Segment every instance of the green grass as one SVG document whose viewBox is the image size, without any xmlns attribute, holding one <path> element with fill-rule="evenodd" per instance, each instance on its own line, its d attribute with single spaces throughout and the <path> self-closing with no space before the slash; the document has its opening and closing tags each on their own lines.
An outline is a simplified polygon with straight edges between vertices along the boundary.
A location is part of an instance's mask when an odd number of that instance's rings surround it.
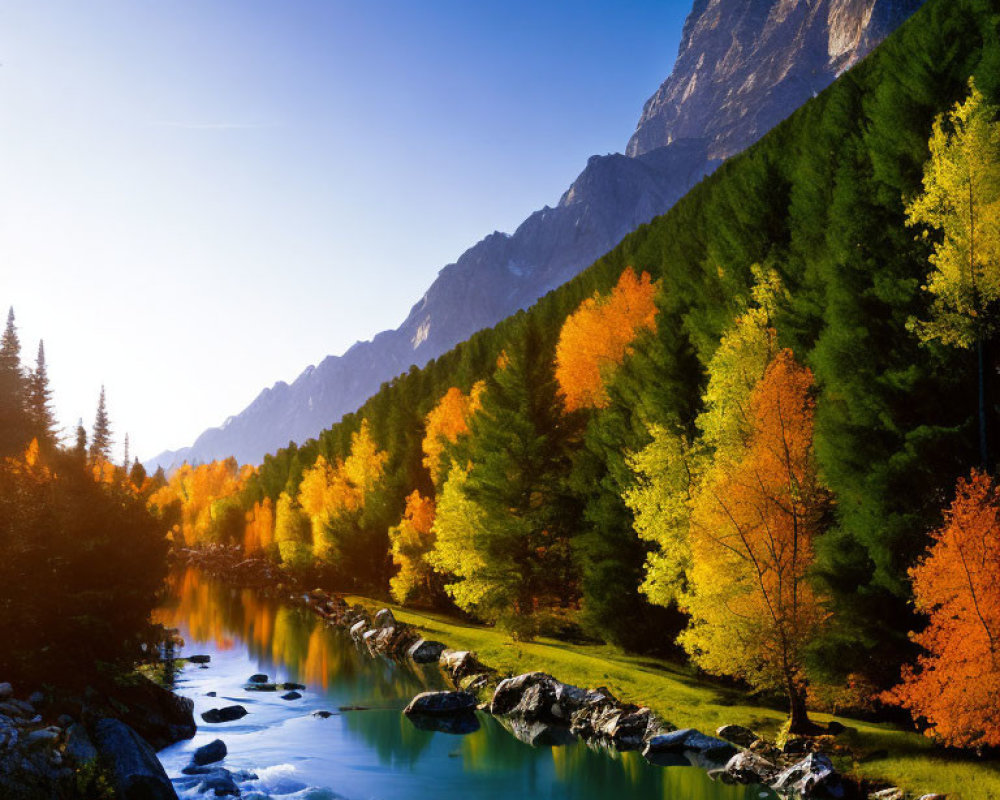
<svg viewBox="0 0 1000 800">
<path fill-rule="evenodd" d="M 531 642 L 515 642 L 499 630 L 460 621 L 439 614 L 390 606 L 398 620 L 415 625 L 427 638 L 439 640 L 453 648 L 473 650 L 483 662 L 505 674 L 539 670 L 546 671 L 564 682 L 585 687 L 605 686 L 621 699 L 648 706 L 679 728 L 692 727 L 711 734 L 722 724 L 741 724 L 773 739 L 786 717 L 781 709 L 755 703 L 743 693 L 710 681 L 686 667 L 653 658 L 630 655 L 607 645 L 575 644 L 544 638 Z M 844 773 L 904 788 L 915 797 L 932 792 L 946 793 L 951 800 L 1000 800 L 1000 763 L 957 756 L 934 746 L 925 736 L 887 724 L 876 724 L 843 717 L 835 718 L 850 729 L 837 740 L 846 744 L 853 755 L 838 757 L 839 767 Z M 372 607 L 386 605 L 364 598 L 345 598 Z M 821 723 L 831 720 L 834 716 L 818 713 L 812 716 Z"/>
</svg>

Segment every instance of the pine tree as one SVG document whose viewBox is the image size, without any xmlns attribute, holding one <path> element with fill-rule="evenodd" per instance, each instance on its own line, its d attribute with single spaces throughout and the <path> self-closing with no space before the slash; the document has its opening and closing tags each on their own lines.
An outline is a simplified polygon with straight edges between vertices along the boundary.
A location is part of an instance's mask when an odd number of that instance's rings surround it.
<svg viewBox="0 0 1000 800">
<path fill-rule="evenodd" d="M 0 455 L 13 453 L 23 449 L 29 438 L 29 428 L 26 414 L 25 379 L 20 360 L 20 344 L 16 329 L 14 311 L 11 307 L 8 316 L 6 328 L 0 343 Z"/>
<path fill-rule="evenodd" d="M 30 372 L 27 378 L 27 401 L 32 435 L 37 438 L 39 442 L 51 444 L 56 440 L 56 425 L 51 406 L 52 393 L 49 385 L 44 347 L 44 342 L 40 341 L 34 370 Z"/>
<path fill-rule="evenodd" d="M 76 428 L 74 454 L 82 460 L 85 459 L 87 452 L 87 433 L 81 417 Z"/>
<path fill-rule="evenodd" d="M 129 448 L 129 436 L 127 432 L 124 438 L 123 466 L 127 471 L 130 467 Z"/>
<path fill-rule="evenodd" d="M 92 432 L 90 448 L 90 457 L 92 461 L 102 460 L 106 461 L 110 460 L 111 446 L 111 429 L 106 407 L 105 387 L 102 385 L 94 424 Z"/>
</svg>

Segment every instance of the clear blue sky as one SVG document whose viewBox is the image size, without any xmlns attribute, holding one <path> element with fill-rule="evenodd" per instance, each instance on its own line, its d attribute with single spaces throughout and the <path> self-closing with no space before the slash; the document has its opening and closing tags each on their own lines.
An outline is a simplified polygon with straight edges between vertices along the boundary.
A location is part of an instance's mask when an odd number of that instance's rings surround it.
<svg viewBox="0 0 1000 800">
<path fill-rule="evenodd" d="M 117 442 L 129 431 L 140 458 L 191 443 L 198 433 L 244 407 L 264 387 L 401 321 L 440 269 L 486 233 L 512 229 L 533 209 L 556 202 L 591 154 L 623 151 L 646 99 L 670 72 L 690 0 L 573 2 L 312 1 L 50 2 L 7 0 L 0 6 L 0 307 L 15 306 L 25 352 L 33 360 L 38 338 L 44 336 L 60 422 L 69 429 L 81 415 L 90 426 L 100 385 L 105 383 Z"/>
</svg>

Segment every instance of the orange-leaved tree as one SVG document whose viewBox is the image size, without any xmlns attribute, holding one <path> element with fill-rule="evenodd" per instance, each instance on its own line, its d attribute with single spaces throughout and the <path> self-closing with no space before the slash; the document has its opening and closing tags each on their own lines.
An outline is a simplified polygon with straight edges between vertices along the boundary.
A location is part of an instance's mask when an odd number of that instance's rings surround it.
<svg viewBox="0 0 1000 800">
<path fill-rule="evenodd" d="M 454 443 L 461 437 L 469 433 L 469 420 L 480 407 L 482 393 L 485 387 L 485 382 L 479 380 L 466 394 L 456 387 L 451 387 L 427 415 L 425 423 L 425 435 L 422 444 L 424 454 L 423 463 L 428 470 L 435 486 L 439 488 L 446 478 L 447 465 L 442 463 L 442 457 L 447 446 Z"/>
<path fill-rule="evenodd" d="M 691 563 L 688 592 L 684 601 L 692 621 L 680 640 L 695 662 L 709 673 L 740 677 L 759 689 L 784 691 L 789 699 L 791 732 L 806 732 L 810 727 L 806 707 L 807 684 L 803 666 L 805 649 L 824 617 L 821 602 L 809 580 L 825 497 L 816 477 L 813 455 L 813 376 L 787 349 L 778 352 L 751 394 L 749 405 L 749 435 L 745 450 L 736 459 L 712 459 L 692 503 L 690 533 Z"/>
<path fill-rule="evenodd" d="M 933 543 L 926 557 L 911 570 L 915 607 L 930 617 L 926 629 L 911 636 L 926 652 L 918 660 L 917 668 L 904 667 L 901 684 L 883 695 L 883 699 L 906 708 L 928 722 L 927 734 L 954 746 L 1000 746 L 1000 584 L 1000 488 L 985 474 L 974 470 L 968 479 L 959 479 L 955 500 L 945 515 L 945 525 L 933 534 Z"/>
<path fill-rule="evenodd" d="M 607 296 L 596 294 L 586 300 L 565 320 L 556 349 L 556 377 L 568 411 L 584 408 L 603 408 L 609 403 L 605 384 L 609 371 L 623 361 L 640 331 L 654 328 L 657 309 L 655 302 L 656 285 L 645 271 L 638 277 L 632 268 L 626 268 L 617 284 Z"/>
<path fill-rule="evenodd" d="M 391 594 L 401 604 L 418 596 L 425 600 L 432 600 L 443 591 L 440 578 L 425 558 L 434 545 L 433 525 L 435 517 L 435 504 L 433 499 L 422 496 L 417 490 L 407 496 L 404 515 L 399 524 L 389 529 L 392 559 L 399 570 L 390 582 Z"/>
</svg>

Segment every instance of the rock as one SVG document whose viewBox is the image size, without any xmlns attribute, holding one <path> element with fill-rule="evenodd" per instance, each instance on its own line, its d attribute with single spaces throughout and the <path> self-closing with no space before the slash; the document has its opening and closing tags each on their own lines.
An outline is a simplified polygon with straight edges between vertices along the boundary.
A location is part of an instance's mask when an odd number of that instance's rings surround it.
<svg viewBox="0 0 1000 800">
<path fill-rule="evenodd" d="M 932 793 L 930 794 L 926 794 L 920 797 L 919 800 L 946 800 L 946 796 L 941 794 Z"/>
<path fill-rule="evenodd" d="M 741 751 L 732 757 L 723 769 L 718 771 L 724 774 L 731 781 L 742 784 L 767 784 L 778 774 L 779 768 L 774 763 L 751 751 Z"/>
<path fill-rule="evenodd" d="M 416 663 L 424 664 L 437 662 L 446 647 L 443 643 L 420 639 L 409 648 L 407 655 Z"/>
<path fill-rule="evenodd" d="M 215 797 L 229 796 L 240 797 L 240 790 L 231 772 L 224 768 L 218 767 L 206 773 L 199 775 L 197 783 L 198 791 L 203 794 L 213 793 Z"/>
<path fill-rule="evenodd" d="M 66 729 L 65 754 L 79 765 L 89 762 L 97 757 L 97 751 L 83 725 L 75 722 Z"/>
<path fill-rule="evenodd" d="M 16 698 L 11 698 L 0 703 L 0 714 L 2 714 L 16 720 L 31 720 L 35 715 L 35 711 L 33 707 L 26 703 Z"/>
<path fill-rule="evenodd" d="M 693 729 L 688 728 L 658 735 L 649 739 L 643 752 L 644 757 L 651 761 L 651 756 L 663 754 L 682 754 L 692 752 L 712 761 L 723 763 L 728 762 L 736 753 L 736 748 L 729 742 L 703 734 Z"/>
<path fill-rule="evenodd" d="M 439 663 L 456 682 L 469 675 L 489 673 L 493 672 L 479 661 L 473 652 L 467 651 L 456 651 L 445 649 L 439 658 Z"/>
<path fill-rule="evenodd" d="M 837 736 L 847 730 L 846 726 L 835 720 L 831 720 L 826 727 L 826 734 L 832 736 Z"/>
<path fill-rule="evenodd" d="M 331 717 L 334 713 L 329 711 L 323 710 L 317 710 L 312 713 L 313 717 L 321 718 L 325 719 Z"/>
<path fill-rule="evenodd" d="M 724 725 L 717 729 L 716 734 L 723 739 L 741 747 L 748 748 L 759 738 L 751 729 L 738 725 Z"/>
<path fill-rule="evenodd" d="M 897 787 L 892 787 L 868 794 L 868 800 L 905 800 L 905 792 L 901 789 Z"/>
<path fill-rule="evenodd" d="M 368 624 L 366 620 L 361 620 L 354 623 L 350 628 L 350 636 L 356 640 L 360 640 L 368 627 Z"/>
<path fill-rule="evenodd" d="M 50 726 L 32 731 L 23 738 L 28 748 L 37 747 L 49 746 L 55 743 L 62 734 L 62 730 L 54 726 Z"/>
<path fill-rule="evenodd" d="M 301 691 L 305 690 L 306 686 L 302 684 L 291 682 L 287 682 L 280 685 L 283 690 Z"/>
<path fill-rule="evenodd" d="M 477 731 L 480 727 L 480 722 L 476 714 L 470 711 L 453 714 L 433 714 L 415 713 L 407 714 L 407 719 L 418 729 L 457 735 L 466 735 Z"/>
<path fill-rule="evenodd" d="M 208 664 L 211 660 L 211 656 L 209 655 L 198 654 L 187 657 L 187 662 L 198 664 Z"/>
<path fill-rule="evenodd" d="M 279 687 L 278 684 L 272 683 L 249 683 L 244 686 L 244 691 L 259 692 L 272 692 L 277 691 Z"/>
<path fill-rule="evenodd" d="M 564 725 L 552 725 L 540 722 L 531 722 L 515 717 L 501 719 L 501 724 L 518 740 L 533 747 L 555 747 L 564 746 L 574 742 L 577 738 Z"/>
<path fill-rule="evenodd" d="M 446 691 L 438 691 L 436 692 L 424 692 L 414 697 L 404 710 L 404 714 L 411 715 L 417 714 L 426 715 L 443 715 L 469 713 L 476 709 L 477 703 L 475 696 L 467 692 L 461 691 L 452 692 Z"/>
<path fill-rule="evenodd" d="M 97 750 L 109 770 L 112 784 L 121 800 L 177 800 L 177 796 L 152 748 L 131 728 L 119 720 L 108 718 L 98 721 L 94 727 L 94 737 Z"/>
<path fill-rule="evenodd" d="M 299 692 L 295 691 L 291 691 L 281 696 L 281 699 L 288 701 L 293 700 L 299 699 L 303 696 Z"/>
<path fill-rule="evenodd" d="M 375 614 L 374 621 L 375 626 L 379 628 L 396 627 L 397 623 L 395 617 L 389 608 L 382 608 Z"/>
<path fill-rule="evenodd" d="M 220 739 L 216 739 L 211 742 L 196 749 L 192 757 L 192 763 L 197 766 L 202 766 L 220 761 L 226 757 L 228 751 L 224 742 Z"/>
<path fill-rule="evenodd" d="M 789 737 L 781 749 L 783 754 L 790 755 L 805 755 L 817 751 L 817 746 L 815 741 L 809 737 Z"/>
<path fill-rule="evenodd" d="M 0 683 L 0 701 L 7 700 L 13 696 L 13 688 L 11 683 L 7 682 L 2 682 L 4 683 Z"/>
<path fill-rule="evenodd" d="M 247 715 L 247 711 L 242 705 L 233 705 L 218 709 L 212 709 L 201 714 L 202 719 L 207 723 L 222 723 L 237 720 Z"/>
<path fill-rule="evenodd" d="M 29 696 L 28 703 L 36 709 L 45 703 L 46 695 L 40 691 L 36 691 Z"/>
<path fill-rule="evenodd" d="M 267 675 L 258 673 L 251 676 L 247 681 L 248 684 L 266 684 L 269 682 L 269 678 Z"/>
<path fill-rule="evenodd" d="M 818 797 L 840 798 L 844 796 L 844 787 L 840 777 L 829 758 L 823 754 L 811 753 L 803 759 L 782 771 L 772 782 L 771 787 L 782 793 L 796 793 L 805 798 Z"/>
<path fill-rule="evenodd" d="M 205 696 L 210 697 L 216 697 L 218 692 L 214 691 L 210 691 L 205 693 Z"/>
</svg>

